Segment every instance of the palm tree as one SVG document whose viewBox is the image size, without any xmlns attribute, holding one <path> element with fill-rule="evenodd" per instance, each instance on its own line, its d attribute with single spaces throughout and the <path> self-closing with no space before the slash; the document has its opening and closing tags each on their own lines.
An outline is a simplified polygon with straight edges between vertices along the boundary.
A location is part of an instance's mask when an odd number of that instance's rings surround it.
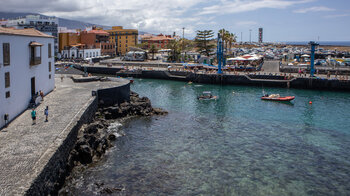
<svg viewBox="0 0 350 196">
<path fill-rule="evenodd" d="M 236 42 L 237 37 L 234 33 L 230 33 L 229 36 L 229 40 L 228 38 L 229 42 L 229 48 L 231 54 L 232 43 Z"/>
<path fill-rule="evenodd" d="M 158 49 L 154 46 L 156 45 L 152 44 L 149 50 L 149 53 L 153 54 L 152 55 L 152 60 L 154 60 L 154 54 L 158 52 Z"/>
</svg>

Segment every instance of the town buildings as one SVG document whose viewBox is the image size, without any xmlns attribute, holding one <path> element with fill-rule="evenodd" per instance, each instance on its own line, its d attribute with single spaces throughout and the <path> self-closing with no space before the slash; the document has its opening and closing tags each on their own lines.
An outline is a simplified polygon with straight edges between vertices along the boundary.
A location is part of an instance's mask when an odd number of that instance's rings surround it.
<svg viewBox="0 0 350 196">
<path fill-rule="evenodd" d="M 58 52 L 58 18 L 54 17 L 49 17 L 38 15 L 28 15 L 26 16 L 8 20 L 6 26 L 9 27 L 14 27 L 18 29 L 22 29 L 35 28 L 35 29 L 52 36 L 55 37 L 54 42 L 54 48 L 55 56 Z"/>
<path fill-rule="evenodd" d="M 86 45 L 87 46 L 92 46 L 95 48 L 100 48 L 101 50 L 101 55 L 106 56 L 104 55 L 108 55 L 112 57 L 116 55 L 116 48 L 115 44 L 110 42 L 109 39 L 109 33 L 103 30 L 101 30 L 94 28 L 93 30 L 87 31 L 82 31 L 80 34 L 80 39 L 81 43 Z"/>
<path fill-rule="evenodd" d="M 0 127 L 5 126 L 5 115 L 7 114 L 9 122 L 18 115 L 28 108 L 31 99 L 40 91 L 46 94 L 53 90 L 55 86 L 54 76 L 55 72 L 54 63 L 54 37 L 46 34 L 34 29 L 18 29 L 4 28 L 0 27 L 0 99 Z"/>
<path fill-rule="evenodd" d="M 145 43 L 147 47 L 148 48 L 149 48 L 153 45 L 158 49 L 166 49 L 171 41 L 175 40 L 175 37 L 170 35 L 165 35 L 161 34 L 157 35 L 145 34 L 140 36 L 141 40 L 141 43 Z"/>
<path fill-rule="evenodd" d="M 138 30 L 136 29 L 123 29 L 123 27 L 121 26 L 113 26 L 111 30 L 106 30 L 110 35 L 109 39 L 110 43 L 114 43 L 116 47 L 116 54 L 119 55 L 125 55 L 129 50 L 130 52 L 130 47 L 134 47 L 137 45 L 138 39 Z"/>
<path fill-rule="evenodd" d="M 8 19 L 0 19 L 0 27 L 6 27 L 8 21 L 6 20 Z"/>
</svg>

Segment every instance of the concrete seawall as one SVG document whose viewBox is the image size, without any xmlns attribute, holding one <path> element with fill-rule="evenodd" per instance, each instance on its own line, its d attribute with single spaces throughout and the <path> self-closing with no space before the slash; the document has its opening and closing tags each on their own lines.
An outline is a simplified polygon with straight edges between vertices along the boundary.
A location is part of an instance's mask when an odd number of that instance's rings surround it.
<svg viewBox="0 0 350 196">
<path fill-rule="evenodd" d="M 74 147 L 77 140 L 78 131 L 84 123 L 88 123 L 92 121 L 98 108 L 100 103 L 109 104 L 121 103 L 129 100 L 130 90 L 130 85 L 128 80 L 120 79 L 114 79 L 117 81 L 98 81 L 75 83 L 70 79 L 65 78 L 62 82 L 59 76 L 56 76 L 55 81 L 56 85 L 56 89 L 45 97 L 41 104 L 36 107 L 37 115 L 37 119 L 36 124 L 32 124 L 30 116 L 30 110 L 25 111 L 15 119 L 5 128 L 0 133 L 0 152 L 1 156 L 0 163 L 0 195 L 47 195 L 58 187 L 62 179 L 62 175 L 67 171 L 67 162 L 70 152 Z M 49 106 L 49 120 L 45 122 L 45 116 L 42 114 L 46 106 Z M 92 91 L 97 92 L 97 96 L 92 96 Z"/>
<path fill-rule="evenodd" d="M 35 168 L 36 172 L 34 175 L 37 175 L 36 179 L 32 182 L 31 187 L 27 190 L 25 195 L 48 195 L 55 187 L 55 182 L 57 182 L 59 177 L 60 170 L 66 170 L 66 166 L 68 159 L 69 153 L 73 148 L 77 139 L 78 131 L 83 124 L 91 122 L 98 107 L 98 102 L 97 97 L 93 97 L 75 116 L 73 120 L 67 125 L 66 129 L 61 132 L 58 139 L 50 146 L 49 150 L 42 159 L 39 163 L 39 165 Z"/>
<path fill-rule="evenodd" d="M 101 104 L 106 106 L 130 100 L 130 83 L 129 83 L 110 88 L 102 88 L 97 90 L 97 96 L 93 97 L 84 105 L 67 126 L 60 134 L 54 143 L 49 148 L 49 149 L 42 158 L 35 170 L 37 172 L 33 175 L 37 176 L 34 181 L 24 195 L 47 195 L 55 188 L 55 184 L 59 179 L 59 173 L 65 172 L 70 151 L 73 149 L 77 139 L 78 132 L 82 125 L 92 122 L 99 105 Z"/>
<path fill-rule="evenodd" d="M 230 85 L 241 85 L 264 86 L 290 88 L 312 89 L 323 90 L 327 90 L 350 91 L 350 81 L 346 80 L 325 79 L 315 78 L 294 78 L 290 80 L 285 80 L 283 76 L 263 75 L 255 75 L 251 74 L 243 75 L 230 75 L 222 74 L 224 75 L 212 74 L 198 74 L 190 72 L 172 71 L 145 70 L 132 72 L 128 72 L 120 73 L 120 68 L 106 67 L 95 67 L 83 66 L 79 66 L 75 67 L 82 70 L 86 69 L 90 73 L 94 73 L 111 75 L 115 75 L 123 77 L 131 77 L 140 78 L 157 79 L 174 80 L 181 81 L 211 84 Z"/>
</svg>

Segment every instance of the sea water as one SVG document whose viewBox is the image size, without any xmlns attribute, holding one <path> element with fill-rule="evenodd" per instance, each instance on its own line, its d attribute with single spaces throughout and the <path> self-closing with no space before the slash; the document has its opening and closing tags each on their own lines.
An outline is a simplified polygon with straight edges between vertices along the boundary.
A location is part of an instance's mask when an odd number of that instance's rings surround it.
<svg viewBox="0 0 350 196">
<path fill-rule="evenodd" d="M 141 95 L 149 97 L 154 107 L 161 107 L 170 113 L 165 116 L 141 117 L 130 119 L 120 127 L 125 135 L 119 138 L 101 161 L 75 174 L 66 182 L 64 195 L 100 195 L 103 187 L 117 188 L 113 195 L 312 195 L 350 195 L 350 94 L 342 92 L 316 91 L 292 89 L 237 86 L 199 85 L 173 81 L 136 79 L 130 88 Z M 273 102 L 260 100 L 263 89 L 265 93 L 295 96 L 295 100 L 290 103 Z M 219 100 L 204 101 L 196 99 L 204 91 L 211 91 L 213 95 L 219 95 Z"/>
</svg>

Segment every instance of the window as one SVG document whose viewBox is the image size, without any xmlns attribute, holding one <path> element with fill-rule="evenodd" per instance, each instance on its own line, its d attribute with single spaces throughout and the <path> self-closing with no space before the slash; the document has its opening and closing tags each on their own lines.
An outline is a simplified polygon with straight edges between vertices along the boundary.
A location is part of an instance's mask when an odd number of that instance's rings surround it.
<svg viewBox="0 0 350 196">
<path fill-rule="evenodd" d="M 30 65 L 36 65 L 41 64 L 41 46 L 43 45 L 37 42 L 32 42 L 28 45 L 30 45 Z"/>
<path fill-rule="evenodd" d="M 128 37 L 129 36 L 126 36 L 126 40 Z"/>
<path fill-rule="evenodd" d="M 10 91 L 7 91 L 6 94 L 6 98 L 9 98 L 10 96 Z"/>
<path fill-rule="evenodd" d="M 4 66 L 9 65 L 10 65 L 10 44 L 8 43 L 3 43 L 3 62 Z"/>
<path fill-rule="evenodd" d="M 7 72 L 5 74 L 5 88 L 11 87 L 10 86 L 10 74 L 11 73 Z"/>
<path fill-rule="evenodd" d="M 128 40 L 126 40 L 126 43 L 128 43 Z"/>
<path fill-rule="evenodd" d="M 48 58 L 51 58 L 52 56 L 51 47 L 51 43 L 49 43 L 48 46 Z"/>
<path fill-rule="evenodd" d="M 51 72 L 51 62 L 49 62 L 48 69 L 49 67 L 49 72 Z"/>
<path fill-rule="evenodd" d="M 49 79 L 51 79 L 51 74 L 49 74 Z"/>
</svg>

